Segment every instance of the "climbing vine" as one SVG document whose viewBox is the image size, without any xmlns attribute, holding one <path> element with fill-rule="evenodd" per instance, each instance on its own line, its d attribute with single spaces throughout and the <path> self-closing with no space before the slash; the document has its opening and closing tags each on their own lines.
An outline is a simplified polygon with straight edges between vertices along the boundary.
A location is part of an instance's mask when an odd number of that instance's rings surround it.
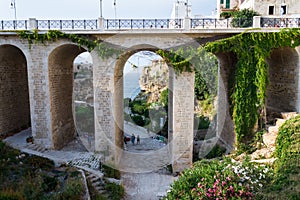
<svg viewBox="0 0 300 200">
<path fill-rule="evenodd" d="M 103 58 L 107 58 L 112 56 L 113 55 L 117 55 L 121 53 L 121 49 L 115 48 L 107 44 L 100 40 L 93 40 L 87 37 L 84 37 L 80 35 L 74 34 L 70 34 L 66 33 L 56 30 L 50 30 L 44 33 L 41 33 L 37 30 L 30 31 L 26 30 L 22 31 L 17 31 L 17 33 L 20 38 L 27 39 L 29 44 L 29 48 L 33 44 L 39 43 L 46 44 L 46 42 L 56 41 L 58 39 L 67 39 L 75 43 L 80 47 L 85 47 L 89 50 L 87 51 L 97 50 L 100 57 Z"/>
<path fill-rule="evenodd" d="M 207 51 L 215 54 L 220 53 L 232 52 L 236 56 L 237 61 L 228 84 L 230 85 L 229 99 L 231 107 L 231 112 L 234 122 L 236 137 L 236 148 L 242 148 L 244 144 L 252 140 L 254 133 L 254 129 L 261 112 L 265 106 L 265 100 L 268 83 L 268 65 L 266 61 L 273 49 L 281 47 L 289 47 L 293 48 L 300 45 L 300 29 L 282 29 L 278 32 L 245 32 L 229 38 L 223 39 L 213 42 L 207 43 L 204 48 Z M 192 66 L 191 63 L 198 63 L 193 59 L 198 58 L 201 47 L 195 49 L 190 48 L 167 51 L 160 50 L 156 52 L 173 66 L 175 71 L 179 73 L 186 71 L 193 71 L 195 66 Z"/>
<path fill-rule="evenodd" d="M 232 115 L 235 127 L 236 137 L 236 144 L 238 148 L 248 141 L 253 137 L 253 130 L 261 111 L 264 107 L 265 103 L 265 99 L 268 82 L 268 67 L 266 60 L 270 55 L 272 49 L 283 47 L 289 47 L 293 48 L 300 45 L 300 33 L 299 29 L 282 29 L 281 31 L 269 33 L 261 32 L 247 32 L 225 39 L 209 43 L 205 47 L 206 50 L 213 53 L 226 52 L 233 52 L 237 57 L 238 61 L 235 67 L 235 77 L 232 90 L 230 96 L 230 101 L 232 108 Z"/>
</svg>

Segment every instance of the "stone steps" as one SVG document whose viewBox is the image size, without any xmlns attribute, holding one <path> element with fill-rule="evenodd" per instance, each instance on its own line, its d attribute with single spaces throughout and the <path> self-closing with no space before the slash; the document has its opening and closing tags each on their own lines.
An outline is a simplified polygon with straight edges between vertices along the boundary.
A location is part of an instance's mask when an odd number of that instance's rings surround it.
<svg viewBox="0 0 300 200">
<path fill-rule="evenodd" d="M 105 197 L 108 197 L 107 191 L 105 190 L 105 186 L 106 184 L 103 178 L 103 176 L 99 176 L 95 174 L 88 172 L 87 173 L 87 178 L 91 184 L 94 189 L 100 194 Z"/>
<path fill-rule="evenodd" d="M 276 139 L 278 135 L 279 129 L 285 122 L 286 121 L 298 115 L 296 112 L 285 112 L 281 113 L 282 118 L 276 118 L 276 122 L 274 126 L 268 126 L 265 128 L 269 131 L 262 135 L 263 143 L 264 143 L 266 147 L 258 150 L 253 153 L 252 153 L 251 157 L 253 160 L 261 158 L 261 157 L 266 158 L 271 158 L 274 151 L 275 151 L 276 147 Z"/>
<path fill-rule="evenodd" d="M 32 143 L 28 143 L 25 148 L 35 151 L 42 153 L 44 153 L 48 151 L 49 150 L 39 145 Z"/>
<path fill-rule="evenodd" d="M 299 114 L 296 112 L 282 112 L 281 114 L 282 118 L 288 120 L 292 118 L 297 116 Z"/>
</svg>

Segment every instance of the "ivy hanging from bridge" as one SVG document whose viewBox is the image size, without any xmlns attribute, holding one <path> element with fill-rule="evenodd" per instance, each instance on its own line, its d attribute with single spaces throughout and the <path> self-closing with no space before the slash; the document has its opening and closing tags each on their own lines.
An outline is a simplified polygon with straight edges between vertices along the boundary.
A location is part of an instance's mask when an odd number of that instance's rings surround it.
<svg viewBox="0 0 300 200">
<path fill-rule="evenodd" d="M 270 55 L 272 50 L 273 49 L 281 47 L 289 47 L 294 48 L 300 45 L 300 29 L 282 29 L 281 31 L 268 33 L 264 32 L 245 32 L 229 38 L 209 43 L 205 46 L 206 50 L 213 53 L 232 52 L 237 56 L 238 61 L 236 65 L 234 74 L 235 76 L 234 80 L 231 84 L 233 87 L 229 95 L 230 99 L 230 104 L 232 108 L 232 115 L 235 127 L 236 139 L 236 146 L 238 149 L 243 147 L 245 143 L 249 142 L 254 135 L 254 128 L 262 109 L 264 110 L 266 93 L 268 82 L 268 66 L 266 60 Z"/>
<path fill-rule="evenodd" d="M 204 48 L 207 51 L 215 54 L 220 53 L 232 52 L 236 55 L 238 62 L 236 63 L 235 70 L 231 76 L 235 76 L 230 81 L 229 85 L 233 87 L 230 90 L 229 99 L 231 107 L 231 112 L 234 122 L 236 137 L 236 146 L 239 150 L 254 138 L 254 128 L 260 115 L 261 111 L 265 106 L 265 100 L 268 83 L 268 66 L 266 59 L 270 56 L 272 49 L 283 47 L 289 47 L 294 48 L 300 45 L 300 29 L 294 29 L 283 29 L 278 32 L 245 32 L 229 38 L 207 43 Z M 157 51 L 158 54 L 164 58 L 167 62 L 173 66 L 175 72 L 180 73 L 193 70 L 196 66 L 192 66 L 191 63 L 197 63 L 194 59 L 200 56 L 202 46 L 197 49 L 191 47 L 191 48 L 164 51 L 162 50 Z"/>
<path fill-rule="evenodd" d="M 101 58 L 107 58 L 112 56 L 113 55 L 117 55 L 121 53 L 121 49 L 116 48 L 112 47 L 100 40 L 93 40 L 87 37 L 81 36 L 82 35 L 64 33 L 64 32 L 57 30 L 50 30 L 46 32 L 42 33 L 37 30 L 31 31 L 26 30 L 22 31 L 17 31 L 17 33 L 20 38 L 27 39 L 30 49 L 32 44 L 40 43 L 45 44 L 47 43 L 45 42 L 50 42 L 55 41 L 59 39 L 66 39 L 71 41 L 76 44 L 80 47 L 86 47 L 89 52 L 95 49 L 98 53 Z"/>
</svg>

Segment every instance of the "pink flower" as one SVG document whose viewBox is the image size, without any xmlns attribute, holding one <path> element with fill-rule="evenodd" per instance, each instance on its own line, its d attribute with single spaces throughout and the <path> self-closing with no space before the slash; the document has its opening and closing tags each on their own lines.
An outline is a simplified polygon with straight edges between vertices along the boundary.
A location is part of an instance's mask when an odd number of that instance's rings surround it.
<svg viewBox="0 0 300 200">
<path fill-rule="evenodd" d="M 198 186 L 200 189 L 201 187 L 201 183 L 199 181 Z"/>
<path fill-rule="evenodd" d="M 222 181 L 222 186 L 223 188 L 226 184 L 226 182 L 224 181 Z"/>
<path fill-rule="evenodd" d="M 226 177 L 226 180 L 230 181 L 232 179 L 229 177 L 230 176 Z"/>
</svg>

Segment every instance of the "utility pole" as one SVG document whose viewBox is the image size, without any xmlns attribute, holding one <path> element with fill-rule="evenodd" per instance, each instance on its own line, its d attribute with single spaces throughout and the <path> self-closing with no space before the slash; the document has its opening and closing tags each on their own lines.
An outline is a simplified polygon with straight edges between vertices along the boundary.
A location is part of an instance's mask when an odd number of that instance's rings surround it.
<svg viewBox="0 0 300 200">
<path fill-rule="evenodd" d="M 17 16 L 16 7 L 16 1 L 15 0 L 11 0 L 11 9 L 14 9 L 14 14 L 15 20 L 17 20 Z"/>
<path fill-rule="evenodd" d="M 116 5 L 117 7 L 116 0 L 114 0 L 114 4 L 113 2 L 114 8 L 114 10 L 115 14 L 114 12 L 115 16 L 115 20 L 117 17 L 117 10 Z"/>
<path fill-rule="evenodd" d="M 100 0 L 100 18 L 103 18 L 102 7 L 102 0 Z"/>
<path fill-rule="evenodd" d="M 188 0 L 186 0 L 186 17 L 188 18 L 189 17 L 188 14 Z"/>
</svg>

